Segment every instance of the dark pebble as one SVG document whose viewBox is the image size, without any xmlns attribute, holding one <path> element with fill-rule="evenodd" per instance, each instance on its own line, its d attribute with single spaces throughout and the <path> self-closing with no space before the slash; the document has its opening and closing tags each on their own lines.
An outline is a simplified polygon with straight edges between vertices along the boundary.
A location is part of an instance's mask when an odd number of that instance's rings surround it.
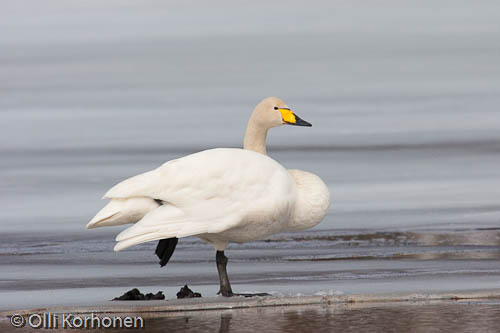
<svg viewBox="0 0 500 333">
<path fill-rule="evenodd" d="M 162 300 L 166 298 L 162 292 L 163 291 L 159 291 L 155 294 L 149 293 L 145 295 L 145 299 L 148 300 Z"/>
<path fill-rule="evenodd" d="M 140 292 L 137 288 L 135 288 L 128 291 L 121 296 L 119 297 L 114 298 L 113 300 L 144 300 L 161 300 L 165 299 L 165 297 L 162 292 L 163 291 L 160 291 L 156 294 L 149 293 L 145 295 Z"/>
<path fill-rule="evenodd" d="M 187 298 L 191 298 L 202 297 L 200 293 L 196 292 L 193 292 L 186 284 L 185 286 L 181 288 L 179 292 L 177 293 L 177 297 L 178 299 Z"/>
</svg>

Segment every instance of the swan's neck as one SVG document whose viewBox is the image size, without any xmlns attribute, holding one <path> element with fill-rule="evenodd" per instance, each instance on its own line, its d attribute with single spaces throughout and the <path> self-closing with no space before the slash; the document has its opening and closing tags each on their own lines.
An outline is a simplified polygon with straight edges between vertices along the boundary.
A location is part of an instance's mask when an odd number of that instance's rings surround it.
<svg viewBox="0 0 500 333">
<path fill-rule="evenodd" d="M 255 121 L 255 115 L 253 114 L 250 119 L 248 123 L 244 139 L 244 149 L 251 150 L 262 154 L 267 155 L 266 146 L 266 140 L 267 136 L 268 128 L 261 126 Z"/>
</svg>

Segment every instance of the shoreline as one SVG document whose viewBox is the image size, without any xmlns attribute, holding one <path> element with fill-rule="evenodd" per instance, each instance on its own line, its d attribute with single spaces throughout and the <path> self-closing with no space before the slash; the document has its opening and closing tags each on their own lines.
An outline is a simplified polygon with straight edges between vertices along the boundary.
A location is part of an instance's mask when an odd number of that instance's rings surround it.
<svg viewBox="0 0 500 333">
<path fill-rule="evenodd" d="M 218 310 L 245 309 L 266 307 L 321 306 L 364 305 L 369 306 L 375 304 L 391 303 L 412 304 L 437 301 L 491 300 L 496 299 L 500 301 L 500 289 L 486 289 L 484 290 L 467 290 L 454 292 L 414 293 L 357 294 L 347 295 L 326 295 L 277 297 L 273 296 L 247 298 L 243 297 L 224 298 L 220 297 L 195 298 L 191 299 L 178 299 L 151 301 L 110 301 L 105 304 L 90 306 L 60 306 L 31 308 L 0 312 L 0 316 L 6 318 L 14 313 L 22 315 L 45 312 L 58 313 L 87 314 L 152 313 L 182 313 Z"/>
</svg>

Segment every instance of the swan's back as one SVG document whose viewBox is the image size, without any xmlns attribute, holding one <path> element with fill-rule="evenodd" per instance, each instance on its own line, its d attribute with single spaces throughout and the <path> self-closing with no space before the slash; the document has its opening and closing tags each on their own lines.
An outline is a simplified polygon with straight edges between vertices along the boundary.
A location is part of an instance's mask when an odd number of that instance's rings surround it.
<svg viewBox="0 0 500 333">
<path fill-rule="evenodd" d="M 251 151 L 233 148 L 219 148 L 207 150 L 170 161 L 156 169 L 125 180 L 110 189 L 104 197 L 109 198 L 148 197 L 161 200 L 179 207 L 196 206 L 203 201 L 207 202 L 227 199 L 234 203 L 257 199 L 262 196 L 278 198 L 293 190 L 293 181 L 287 171 L 279 163 L 267 156 Z"/>
</svg>

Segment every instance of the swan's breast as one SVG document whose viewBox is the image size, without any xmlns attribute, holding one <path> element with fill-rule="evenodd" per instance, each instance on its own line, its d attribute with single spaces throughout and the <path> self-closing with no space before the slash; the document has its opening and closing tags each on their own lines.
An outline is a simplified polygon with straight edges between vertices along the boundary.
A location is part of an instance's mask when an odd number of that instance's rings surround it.
<svg viewBox="0 0 500 333">
<path fill-rule="evenodd" d="M 327 214 L 330 204 L 330 193 L 325 183 L 316 175 L 305 171 L 293 169 L 292 170 L 288 170 L 295 183 L 297 192 L 297 201 L 289 223 L 290 231 L 302 230 L 311 228 L 320 223 Z"/>
</svg>

